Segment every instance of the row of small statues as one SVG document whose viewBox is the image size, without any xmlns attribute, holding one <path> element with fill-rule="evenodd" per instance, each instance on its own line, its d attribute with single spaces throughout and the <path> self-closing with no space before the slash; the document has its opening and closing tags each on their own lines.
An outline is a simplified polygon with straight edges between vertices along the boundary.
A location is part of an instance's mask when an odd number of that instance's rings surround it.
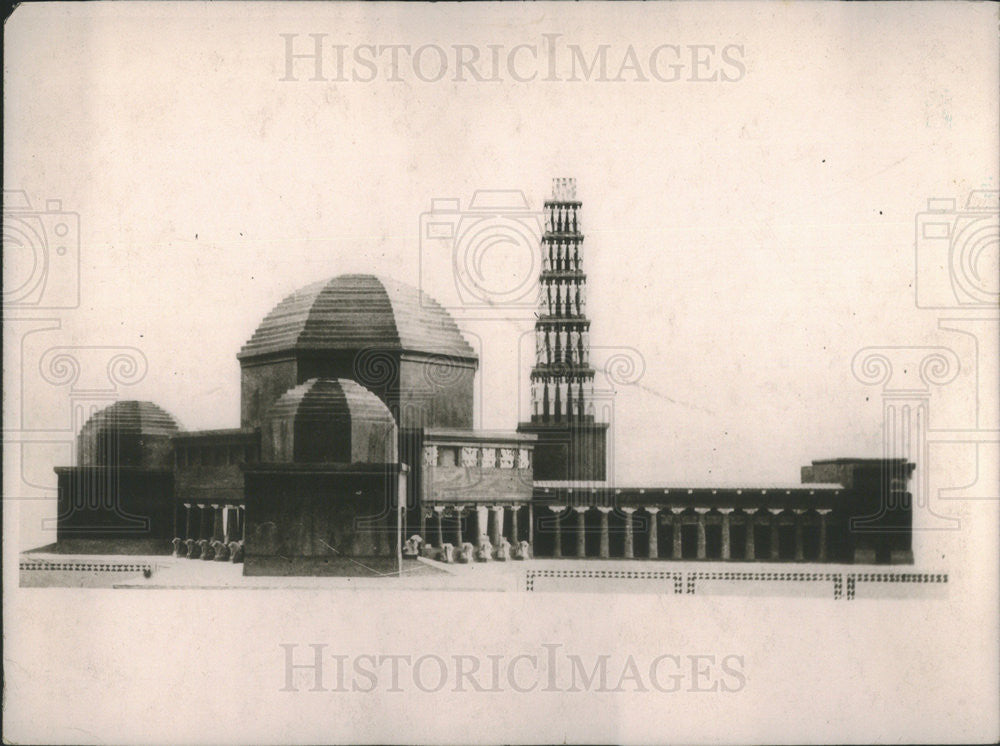
<svg viewBox="0 0 1000 746">
<path fill-rule="evenodd" d="M 554 177 L 552 180 L 552 201 L 576 201 L 576 177 Z"/>
<path fill-rule="evenodd" d="M 405 557 L 413 558 L 422 556 L 448 563 L 459 563 L 519 560 L 531 559 L 530 543 L 522 540 L 513 546 L 509 540 L 502 537 L 498 546 L 494 546 L 486 534 L 481 535 L 476 546 L 469 542 L 462 542 L 457 549 L 452 543 L 446 543 L 439 547 L 434 547 L 423 541 L 422 537 L 415 534 L 404 542 L 403 553 Z"/>
<path fill-rule="evenodd" d="M 561 283 L 557 282 L 553 284 L 543 283 L 539 290 L 538 303 L 543 315 L 552 316 L 574 315 L 583 316 L 586 312 L 586 285 L 575 283 Z"/>
<path fill-rule="evenodd" d="M 587 364 L 589 360 L 589 332 L 583 331 L 560 329 L 562 330 L 536 331 L 536 365 L 550 364 L 558 362 L 569 362 L 577 364 Z"/>
<path fill-rule="evenodd" d="M 569 242 L 544 242 L 542 246 L 542 271 L 552 270 L 559 271 L 578 271 L 582 269 L 582 259 L 579 241 Z"/>
<path fill-rule="evenodd" d="M 545 230 L 548 232 L 580 232 L 581 224 L 579 219 L 577 206 L 550 205 L 545 211 Z"/>
<path fill-rule="evenodd" d="M 243 562 L 243 541 L 231 541 L 227 543 L 217 539 L 213 540 L 203 539 L 198 540 L 173 538 L 173 557 L 184 557 L 190 559 L 197 559 L 217 561 L 229 561 L 234 563 Z"/>
</svg>

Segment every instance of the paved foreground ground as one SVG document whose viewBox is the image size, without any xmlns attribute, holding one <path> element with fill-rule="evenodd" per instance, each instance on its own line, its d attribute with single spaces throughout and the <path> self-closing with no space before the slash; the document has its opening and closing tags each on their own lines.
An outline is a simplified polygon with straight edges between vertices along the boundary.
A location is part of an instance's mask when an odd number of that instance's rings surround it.
<svg viewBox="0 0 1000 746">
<path fill-rule="evenodd" d="M 238 589 L 297 588 L 513 591 L 599 593 L 648 593 L 670 595 L 770 596 L 842 599 L 886 597 L 909 598 L 945 597 L 948 590 L 948 575 L 897 566 L 886 568 L 831 564 L 685 562 L 657 560 L 546 559 L 449 565 L 424 558 L 404 561 L 401 573 L 372 577 L 245 577 L 242 564 L 196 560 L 154 554 L 108 555 L 53 553 L 44 548 L 20 554 L 20 587 L 48 587 Z"/>
</svg>

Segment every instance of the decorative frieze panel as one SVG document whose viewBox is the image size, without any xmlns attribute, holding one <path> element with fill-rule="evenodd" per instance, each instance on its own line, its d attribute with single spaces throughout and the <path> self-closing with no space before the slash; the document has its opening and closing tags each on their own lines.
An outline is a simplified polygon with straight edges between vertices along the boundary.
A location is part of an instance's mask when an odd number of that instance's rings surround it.
<svg viewBox="0 0 1000 746">
<path fill-rule="evenodd" d="M 449 467 L 495 469 L 527 469 L 531 467 L 530 448 L 499 448 L 495 446 L 447 446 L 427 445 L 423 449 L 422 461 L 425 467 Z M 458 457 L 458 463 L 455 463 L 455 453 Z"/>
</svg>

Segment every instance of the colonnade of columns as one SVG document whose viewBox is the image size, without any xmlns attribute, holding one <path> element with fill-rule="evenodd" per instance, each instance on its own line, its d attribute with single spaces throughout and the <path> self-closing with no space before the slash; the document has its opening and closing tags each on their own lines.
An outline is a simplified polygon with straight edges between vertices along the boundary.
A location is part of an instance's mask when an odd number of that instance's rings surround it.
<svg viewBox="0 0 1000 746">
<path fill-rule="evenodd" d="M 683 526 L 694 524 L 696 532 L 695 559 L 733 560 L 732 528 L 734 524 L 743 526 L 744 542 L 741 560 L 778 561 L 782 559 L 780 526 L 787 525 L 793 526 L 793 544 L 792 559 L 804 562 L 806 558 L 804 531 L 806 525 L 818 525 L 818 548 L 814 560 L 824 562 L 828 560 L 828 519 L 831 509 L 781 508 L 737 508 L 729 507 L 644 506 L 617 508 L 624 527 L 622 555 L 626 560 L 636 557 L 634 514 L 641 510 L 648 525 L 647 553 L 649 559 L 659 559 L 659 523 L 669 523 L 671 531 L 671 559 L 683 559 Z M 557 520 L 553 521 L 552 556 L 558 558 L 569 556 L 587 557 L 587 514 L 593 510 L 600 512 L 598 558 L 611 558 L 610 507 L 549 505 Z M 709 557 L 707 531 L 708 525 L 720 525 L 720 539 L 718 551 Z M 761 526 L 769 529 L 766 555 L 759 555 L 754 529 Z M 568 527 L 573 535 L 568 546 L 563 539 Z M 563 517 L 575 512 L 575 520 Z M 665 516 L 657 515 L 664 510 Z"/>
<path fill-rule="evenodd" d="M 195 559 L 238 562 L 242 561 L 245 536 L 245 506 L 240 504 L 222 503 L 184 503 L 179 506 L 173 542 L 173 556 Z"/>
<path fill-rule="evenodd" d="M 429 510 L 421 512 L 420 535 L 425 544 L 443 552 L 447 544 L 456 553 L 459 561 L 471 559 L 468 555 L 471 551 L 480 560 L 499 559 L 529 559 L 533 540 L 534 507 L 530 504 L 479 505 L 430 505 Z M 470 533 L 469 520 L 474 522 L 473 541 L 466 540 Z M 509 531 L 506 527 L 506 513 L 510 514 Z M 446 519 L 450 525 L 445 528 Z"/>
</svg>

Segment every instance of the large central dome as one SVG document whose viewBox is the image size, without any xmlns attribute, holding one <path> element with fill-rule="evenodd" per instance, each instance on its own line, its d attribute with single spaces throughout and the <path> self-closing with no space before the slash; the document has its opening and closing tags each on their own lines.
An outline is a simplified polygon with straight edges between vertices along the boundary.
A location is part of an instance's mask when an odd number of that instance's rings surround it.
<svg viewBox="0 0 1000 746">
<path fill-rule="evenodd" d="M 311 284 L 286 297 L 267 315 L 237 356 L 240 360 L 290 351 L 355 350 L 370 347 L 473 359 L 477 357 L 448 312 L 429 296 L 416 288 L 390 279 L 363 274 L 348 274 Z"/>
</svg>

